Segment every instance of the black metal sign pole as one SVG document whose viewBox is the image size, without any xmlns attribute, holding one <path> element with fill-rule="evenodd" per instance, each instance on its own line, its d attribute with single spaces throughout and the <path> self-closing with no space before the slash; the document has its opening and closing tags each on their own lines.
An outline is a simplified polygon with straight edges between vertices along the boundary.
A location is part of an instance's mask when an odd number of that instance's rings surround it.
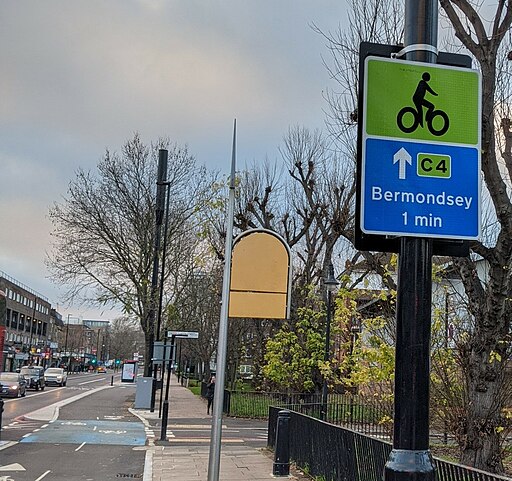
<svg viewBox="0 0 512 481">
<path fill-rule="evenodd" d="M 431 317 L 432 272 L 432 256 L 433 240 L 402 237 L 400 246 L 397 303 L 397 327 L 395 377 L 395 407 L 393 448 L 384 471 L 384 481 L 434 481 L 435 477 L 434 467 L 429 449 L 429 392 Z M 437 0 L 405 0 L 405 60 L 436 63 L 437 30 L 438 18 Z"/>
<path fill-rule="evenodd" d="M 168 151 L 164 149 L 159 149 L 156 201 L 155 232 L 153 251 L 153 266 L 151 282 L 150 301 L 150 306 L 148 314 L 148 328 L 150 333 L 148 341 L 151 356 L 154 357 L 154 348 L 155 338 L 159 341 L 159 332 L 156 332 L 155 319 L 157 300 L 158 276 L 158 272 L 160 249 L 160 243 L 165 203 L 165 186 L 167 175 Z M 151 365 L 153 368 L 153 381 L 150 407 L 150 411 L 154 413 L 157 372 L 157 367 L 156 363 L 149 363 L 145 367 L 145 376 L 149 377 L 151 374 Z"/>
</svg>

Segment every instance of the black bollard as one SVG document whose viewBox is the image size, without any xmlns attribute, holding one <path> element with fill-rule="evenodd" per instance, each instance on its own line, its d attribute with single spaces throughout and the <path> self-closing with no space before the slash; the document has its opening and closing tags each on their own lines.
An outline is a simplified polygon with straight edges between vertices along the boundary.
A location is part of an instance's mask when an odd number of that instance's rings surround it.
<svg viewBox="0 0 512 481">
<path fill-rule="evenodd" d="M 2 422 L 2 416 L 4 408 L 4 403 L 3 399 L 0 398 L 0 440 L 1 440 Z"/>
<path fill-rule="evenodd" d="M 111 379 L 111 386 L 113 386 L 114 382 L 114 377 L 112 374 Z"/>
<path fill-rule="evenodd" d="M 166 441 L 167 439 L 167 428 L 168 418 L 169 402 L 170 401 L 166 400 L 163 403 L 162 413 L 161 430 L 160 441 Z"/>
<path fill-rule="evenodd" d="M 275 456 L 273 466 L 273 476 L 289 476 L 290 470 L 290 451 L 289 447 L 290 443 L 289 428 L 290 412 L 282 409 L 278 414 L 276 434 Z"/>
</svg>

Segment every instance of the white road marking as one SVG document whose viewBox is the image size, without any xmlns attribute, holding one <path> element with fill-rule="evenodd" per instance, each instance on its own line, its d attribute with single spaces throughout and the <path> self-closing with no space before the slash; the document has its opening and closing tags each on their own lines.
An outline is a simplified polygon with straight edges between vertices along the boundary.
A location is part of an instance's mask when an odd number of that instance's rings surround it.
<svg viewBox="0 0 512 481">
<path fill-rule="evenodd" d="M 51 422 L 57 420 L 59 416 L 59 412 L 61 407 L 65 406 L 85 397 L 89 396 L 103 390 L 112 388 L 109 386 L 100 386 L 102 387 L 92 388 L 78 395 L 70 397 L 47 406 L 27 414 L 25 414 L 25 418 L 35 420 L 46 422 Z"/>
<path fill-rule="evenodd" d="M 3 444 L 0 445 L 0 451 L 1 451 L 17 444 L 19 443 L 16 441 L 8 441 Z"/>
<path fill-rule="evenodd" d="M 8 400 L 4 401 L 4 403 L 13 402 L 18 401 L 22 399 L 30 399 L 30 398 L 42 395 L 47 394 L 54 392 L 58 390 L 65 389 L 64 387 L 61 387 L 54 389 L 32 394 L 29 395 L 24 398 L 15 398 Z"/>
<path fill-rule="evenodd" d="M 79 447 L 75 449 L 75 452 L 79 451 L 86 443 L 87 442 L 83 442 Z"/>
<path fill-rule="evenodd" d="M 40 481 L 45 477 L 52 471 L 50 470 L 47 471 L 37 478 L 35 481 Z"/>
<path fill-rule="evenodd" d="M 97 430 L 97 426 L 94 426 L 93 431 L 96 431 Z"/>
<path fill-rule="evenodd" d="M 26 470 L 21 464 L 17 463 L 13 463 L 8 465 L 0 466 L 0 471 L 26 471 Z"/>
<path fill-rule="evenodd" d="M 101 379 L 97 379 L 89 381 L 88 381 L 81 383 L 77 384 L 80 386 L 86 384 L 97 382 L 104 380 L 106 380 L 106 378 L 99 378 Z"/>
</svg>

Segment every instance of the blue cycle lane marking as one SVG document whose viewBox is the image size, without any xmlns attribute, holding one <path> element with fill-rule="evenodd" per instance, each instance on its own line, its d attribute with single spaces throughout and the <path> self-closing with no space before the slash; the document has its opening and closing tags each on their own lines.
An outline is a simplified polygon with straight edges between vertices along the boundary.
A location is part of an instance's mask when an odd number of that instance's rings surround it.
<svg viewBox="0 0 512 481">
<path fill-rule="evenodd" d="M 141 446 L 145 445 L 146 437 L 143 424 L 138 422 L 101 421 L 99 420 L 59 420 L 50 424 L 45 428 L 31 434 L 21 440 L 22 443 L 73 444 L 83 444 L 81 443 L 101 445 L 103 444 L 114 445 L 124 445 Z"/>
</svg>

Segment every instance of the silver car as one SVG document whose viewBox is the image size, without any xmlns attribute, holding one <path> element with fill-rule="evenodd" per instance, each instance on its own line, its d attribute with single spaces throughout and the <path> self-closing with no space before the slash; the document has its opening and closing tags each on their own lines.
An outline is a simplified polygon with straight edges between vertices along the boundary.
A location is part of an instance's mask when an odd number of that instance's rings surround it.
<svg viewBox="0 0 512 481">
<path fill-rule="evenodd" d="M 0 375 L 0 397 L 24 397 L 26 390 L 26 382 L 25 378 L 22 374 L 16 373 L 6 372 L 2 372 Z"/>
<path fill-rule="evenodd" d="M 60 386 L 66 386 L 67 382 L 67 374 L 65 370 L 61 368 L 47 368 L 44 373 L 44 377 L 45 385 L 47 386 L 50 384 L 56 384 Z"/>
</svg>

